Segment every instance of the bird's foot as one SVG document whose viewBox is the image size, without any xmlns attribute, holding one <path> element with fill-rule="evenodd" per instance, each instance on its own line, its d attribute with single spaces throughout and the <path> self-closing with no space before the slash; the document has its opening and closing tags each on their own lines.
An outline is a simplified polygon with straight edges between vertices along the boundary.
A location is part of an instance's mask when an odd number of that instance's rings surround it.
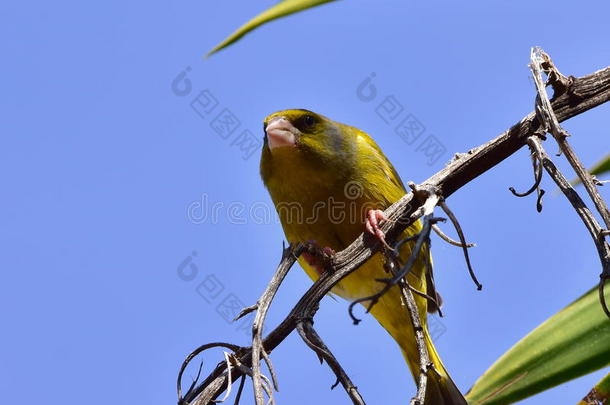
<svg viewBox="0 0 610 405">
<path fill-rule="evenodd" d="M 306 249 L 301 255 L 309 265 L 313 267 L 319 275 L 321 275 L 331 268 L 331 264 L 332 258 L 336 252 L 332 248 L 328 247 L 321 247 L 314 239 L 305 243 Z"/>
<path fill-rule="evenodd" d="M 385 234 L 380 228 L 381 223 L 388 220 L 387 216 L 386 216 L 382 210 L 376 209 L 367 210 L 365 225 L 367 231 L 374 236 L 381 242 L 384 247 L 388 249 L 393 250 L 387 243 L 385 239 Z"/>
</svg>

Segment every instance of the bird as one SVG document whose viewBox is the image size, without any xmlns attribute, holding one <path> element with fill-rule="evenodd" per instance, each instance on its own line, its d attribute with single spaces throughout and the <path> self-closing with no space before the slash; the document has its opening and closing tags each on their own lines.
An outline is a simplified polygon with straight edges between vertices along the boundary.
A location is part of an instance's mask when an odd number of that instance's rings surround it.
<svg viewBox="0 0 610 405">
<path fill-rule="evenodd" d="M 276 209 L 287 241 L 291 244 L 303 243 L 314 244 L 322 251 L 331 255 L 344 249 L 363 232 L 386 243 L 380 226 L 387 218 L 382 211 L 406 194 L 405 187 L 398 173 L 372 137 L 357 128 L 334 121 L 324 116 L 305 109 L 288 109 L 271 114 L 264 119 L 264 136 L 260 164 L 260 174 Z M 416 382 L 421 371 L 415 335 L 409 314 L 406 310 L 398 286 L 392 286 L 369 311 L 398 344 Z M 423 296 L 415 295 L 416 301 L 433 370 L 428 371 L 425 405 L 450 405 L 467 403 L 445 368 L 433 344 L 426 322 L 428 309 L 435 310 L 434 305 Z M 378 251 L 360 267 L 336 284 L 330 293 L 351 301 L 376 294 L 384 286 L 375 279 L 388 278 L 385 256 Z M 425 268 L 431 253 L 426 244 L 406 278 L 412 287 L 429 295 L 437 295 Z M 315 282 L 327 269 L 313 254 L 305 253 L 297 259 L 309 277 Z M 399 248 L 398 262 L 405 263 L 415 245 L 414 241 L 405 243 Z M 422 225 L 418 220 L 404 231 L 400 238 L 407 238 L 420 232 Z"/>
</svg>

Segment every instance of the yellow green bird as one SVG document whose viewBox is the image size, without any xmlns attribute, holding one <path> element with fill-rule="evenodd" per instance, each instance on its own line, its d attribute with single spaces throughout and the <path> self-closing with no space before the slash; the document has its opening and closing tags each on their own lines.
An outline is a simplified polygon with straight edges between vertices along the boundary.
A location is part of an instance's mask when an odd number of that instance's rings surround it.
<svg viewBox="0 0 610 405">
<path fill-rule="evenodd" d="M 385 238 L 378 226 L 385 218 L 382 211 L 407 193 L 397 172 L 372 138 L 361 130 L 332 120 L 308 110 L 295 109 L 277 112 L 268 116 L 264 121 L 265 136 L 260 165 L 261 176 L 274 203 L 289 243 L 314 242 L 321 248 L 330 251 L 339 251 L 347 247 L 364 230 L 381 239 Z M 418 353 L 413 329 L 409 315 L 402 304 L 399 287 L 393 287 L 373 306 L 371 313 L 399 345 L 415 380 L 420 374 Z M 424 297 L 415 296 L 424 328 L 427 347 L 436 372 L 429 371 L 426 404 L 467 404 L 464 398 L 449 376 L 435 349 L 428 331 L 426 319 L 429 303 Z M 364 264 L 334 287 L 332 292 L 348 300 L 371 296 L 384 286 L 375 279 L 389 277 L 384 268 L 384 256 L 377 253 Z M 419 291 L 435 294 L 426 273 L 425 249 L 408 276 L 409 283 Z M 313 256 L 301 255 L 298 262 L 315 282 L 323 270 Z M 405 263 L 413 247 L 412 242 L 403 245 L 399 253 L 400 262 Z M 403 238 L 420 232 L 421 223 L 417 222 L 404 231 Z"/>
</svg>

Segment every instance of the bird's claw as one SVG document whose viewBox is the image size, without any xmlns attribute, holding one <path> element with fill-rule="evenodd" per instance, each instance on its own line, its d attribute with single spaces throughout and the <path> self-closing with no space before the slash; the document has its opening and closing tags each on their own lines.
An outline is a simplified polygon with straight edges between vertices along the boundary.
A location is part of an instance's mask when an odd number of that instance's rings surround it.
<svg viewBox="0 0 610 405">
<path fill-rule="evenodd" d="M 321 275 L 330 267 L 330 263 L 332 258 L 336 252 L 332 248 L 328 247 L 322 247 L 318 245 L 316 241 L 313 240 L 306 242 L 306 249 L 301 255 L 307 263 L 311 266 L 316 269 L 317 273 Z"/>
<path fill-rule="evenodd" d="M 382 210 L 376 209 L 367 210 L 365 225 L 367 231 L 374 236 L 388 249 L 393 250 L 387 243 L 385 239 L 385 234 L 380 228 L 381 223 L 388 220 L 387 216 L 385 214 Z"/>
</svg>

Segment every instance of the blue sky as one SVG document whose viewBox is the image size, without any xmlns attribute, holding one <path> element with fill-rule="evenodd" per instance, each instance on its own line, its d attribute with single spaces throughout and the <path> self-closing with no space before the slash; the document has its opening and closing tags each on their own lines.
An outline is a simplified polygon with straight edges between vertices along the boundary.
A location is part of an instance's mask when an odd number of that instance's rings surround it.
<svg viewBox="0 0 610 405">
<path fill-rule="evenodd" d="M 543 46 L 564 74 L 585 75 L 610 64 L 607 24 L 608 1 L 586 1 L 580 8 L 565 0 L 553 3 L 496 1 L 463 3 L 385 0 L 337 2 L 265 25 L 230 48 L 206 60 L 201 57 L 232 30 L 274 2 L 22 2 L 4 2 L 0 7 L 2 67 L 0 162 L 3 195 L 0 213 L 0 320 L 3 332 L 0 348 L 0 397 L 5 404 L 33 397 L 49 405 L 86 398 L 88 404 L 165 404 L 175 402 L 175 377 L 183 357 L 201 343 L 220 340 L 246 345 L 249 333 L 225 321 L 227 303 L 253 304 L 270 278 L 279 259 L 283 234 L 275 216 L 264 218 L 270 200 L 258 175 L 258 153 L 240 149 L 249 133 L 260 141 L 263 117 L 276 110 L 305 107 L 372 134 L 406 181 L 421 181 L 440 170 L 453 153 L 465 151 L 494 137 L 532 110 L 535 94 L 527 66 L 531 45 Z M 527 152 L 521 151 L 452 196 L 448 202 L 459 217 L 469 240 L 478 243 L 471 256 L 484 289 L 478 293 L 469 279 L 459 250 L 435 240 L 433 248 L 438 288 L 444 296 L 446 317 L 440 321 L 437 349 L 458 385 L 465 391 L 494 360 L 530 330 L 591 287 L 600 273 L 596 251 L 578 218 L 545 177 L 542 186 L 548 190 L 543 213 L 535 212 L 535 198 L 513 198 L 507 187 L 529 188 L 532 176 Z M 357 327 L 351 325 L 345 301 L 324 300 L 315 322 L 318 329 L 370 403 L 404 403 L 415 390 L 398 348 L 370 316 Z M 308 404 L 313 394 L 320 403 L 348 404 L 342 390 L 329 391 L 334 376 L 296 336 L 290 336 L 272 356 L 280 378 L 280 404 Z M 605 105 L 565 123 L 575 148 L 588 165 L 607 153 L 609 106 Z M 403 107 L 397 121 L 411 115 L 426 129 L 418 140 L 408 145 L 379 114 L 379 105 L 389 96 Z M 311 283 L 298 267 L 286 279 L 269 316 L 269 328 L 281 319 Z M 597 372 L 523 402 L 529 404 L 576 403 L 604 373 Z M 233 134 L 215 130 L 214 118 L 225 110 L 240 122 Z M 359 84 L 373 73 L 378 96 L 369 102 L 356 95 Z M 445 150 L 433 162 L 417 146 L 431 135 Z M 192 87 L 179 92 L 171 83 L 184 71 Z M 203 96 L 210 100 L 211 112 L 193 110 L 191 103 Z M 223 357 L 221 351 L 206 356 L 206 372 Z M 217 217 L 202 214 L 216 205 Z"/>
</svg>

